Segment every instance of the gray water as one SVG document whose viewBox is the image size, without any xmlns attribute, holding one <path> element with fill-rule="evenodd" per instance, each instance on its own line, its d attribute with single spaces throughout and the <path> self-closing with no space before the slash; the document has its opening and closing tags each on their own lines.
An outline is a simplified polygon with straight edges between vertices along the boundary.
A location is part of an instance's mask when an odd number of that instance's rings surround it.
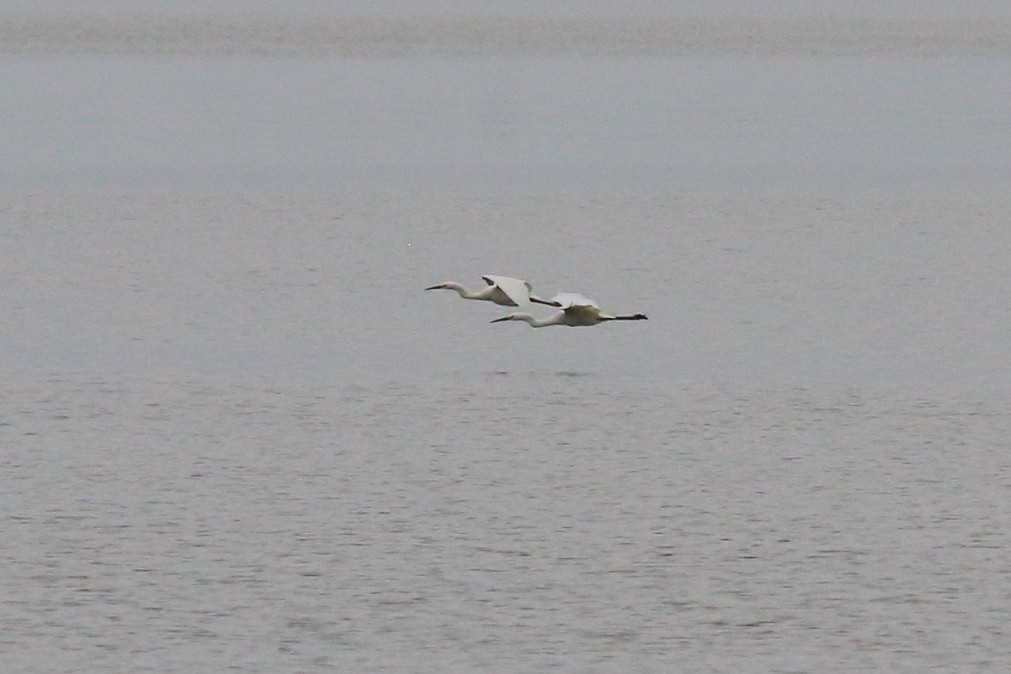
<svg viewBox="0 0 1011 674">
<path fill-rule="evenodd" d="M 448 1 L 421 15 L 403 3 L 306 5 L 297 13 L 266 0 L 208 11 L 191 2 L 142 13 L 123 3 L 81 3 L 62 13 L 12 1 L 0 7 L 0 204 L 0 363 L 0 492 L 4 508 L 0 557 L 0 650 L 5 672 L 403 671 L 1004 672 L 1011 663 L 1009 391 L 1011 252 L 1011 52 L 1003 4 L 940 5 L 852 4 L 848 14 L 768 13 L 757 3 L 690 4 L 669 12 L 641 2 L 624 14 L 563 4 L 547 14 L 517 3 L 477 11 Z M 488 323 L 508 310 L 421 288 L 446 279 L 477 286 L 483 273 L 523 276 L 543 295 L 578 290 L 615 312 L 647 312 L 650 321 L 576 329 Z"/>
</svg>

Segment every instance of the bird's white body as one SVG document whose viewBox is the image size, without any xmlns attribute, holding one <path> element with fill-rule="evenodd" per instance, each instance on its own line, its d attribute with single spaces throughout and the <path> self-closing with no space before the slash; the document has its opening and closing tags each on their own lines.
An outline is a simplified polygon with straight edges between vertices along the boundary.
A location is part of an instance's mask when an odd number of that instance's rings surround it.
<svg viewBox="0 0 1011 674">
<path fill-rule="evenodd" d="M 536 328 L 558 325 L 573 327 L 592 326 L 603 322 L 617 320 L 648 320 L 644 314 L 621 316 L 605 314 L 601 311 L 594 301 L 575 293 L 560 293 L 551 300 L 563 310 L 551 316 L 541 319 L 532 316 L 528 314 L 516 313 L 491 321 L 492 323 L 506 321 L 523 321 Z"/>
<path fill-rule="evenodd" d="M 477 291 L 469 291 L 460 284 L 455 282 L 448 282 L 430 286 L 425 290 L 448 289 L 456 291 L 462 298 L 476 300 L 489 301 L 502 306 L 517 306 L 526 305 L 532 302 L 546 304 L 553 306 L 561 306 L 553 301 L 544 300 L 532 294 L 532 287 L 528 282 L 510 277 L 491 275 L 481 276 L 488 286 Z"/>
</svg>

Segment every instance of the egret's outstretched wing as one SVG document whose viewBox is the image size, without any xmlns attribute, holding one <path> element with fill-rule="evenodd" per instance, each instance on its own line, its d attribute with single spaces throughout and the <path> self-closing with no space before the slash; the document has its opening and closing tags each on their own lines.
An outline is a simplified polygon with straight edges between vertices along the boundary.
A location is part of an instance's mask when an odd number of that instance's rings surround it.
<svg viewBox="0 0 1011 674">
<path fill-rule="evenodd" d="M 516 306 L 525 305 L 530 303 L 530 284 L 522 280 L 510 277 L 500 276 L 488 275 L 482 277 L 488 285 L 497 286 L 508 298 L 514 302 Z"/>
<path fill-rule="evenodd" d="M 562 309 L 566 309 L 577 306 L 597 308 L 596 302 L 578 293 L 566 292 L 561 292 L 551 299 L 558 303 Z"/>
</svg>

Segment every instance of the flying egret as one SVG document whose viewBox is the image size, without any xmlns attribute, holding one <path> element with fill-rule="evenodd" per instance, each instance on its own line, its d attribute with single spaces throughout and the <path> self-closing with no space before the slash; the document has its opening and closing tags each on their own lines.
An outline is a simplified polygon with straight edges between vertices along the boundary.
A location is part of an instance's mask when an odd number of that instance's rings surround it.
<svg viewBox="0 0 1011 674">
<path fill-rule="evenodd" d="M 536 328 L 557 325 L 563 325 L 573 327 L 595 325 L 606 321 L 619 320 L 647 320 L 647 316 L 641 313 L 632 315 L 616 316 L 602 313 L 594 301 L 574 293 L 560 293 L 553 300 L 563 310 L 542 320 L 528 314 L 516 313 L 491 321 L 493 323 L 512 320 L 517 321 L 525 321 L 532 327 Z"/>
<path fill-rule="evenodd" d="M 490 301 L 503 306 L 516 306 L 528 304 L 532 302 L 560 307 L 560 303 L 539 298 L 531 293 L 532 287 L 528 282 L 511 277 L 487 275 L 482 277 L 488 286 L 478 291 L 468 291 L 461 284 L 454 282 L 448 282 L 430 286 L 424 290 L 449 289 L 456 291 L 462 298 L 466 299 Z"/>
</svg>

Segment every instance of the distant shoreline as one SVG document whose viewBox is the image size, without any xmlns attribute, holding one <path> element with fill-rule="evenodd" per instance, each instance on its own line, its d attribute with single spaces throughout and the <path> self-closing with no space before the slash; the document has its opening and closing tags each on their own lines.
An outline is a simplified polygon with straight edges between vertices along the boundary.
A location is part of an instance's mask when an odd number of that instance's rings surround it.
<svg viewBox="0 0 1011 674">
<path fill-rule="evenodd" d="M 526 56 L 639 57 L 797 56 L 814 57 L 1011 57 L 1011 15 L 919 16 L 912 18 L 894 16 L 750 15 L 719 13 L 603 15 L 495 13 L 404 14 L 387 12 L 345 13 L 216 10 L 168 11 L 139 11 L 133 10 L 66 12 L 43 9 L 0 13 L 0 55 L 170 55 L 204 57 L 253 56 L 288 57 L 521 57 Z"/>
</svg>

